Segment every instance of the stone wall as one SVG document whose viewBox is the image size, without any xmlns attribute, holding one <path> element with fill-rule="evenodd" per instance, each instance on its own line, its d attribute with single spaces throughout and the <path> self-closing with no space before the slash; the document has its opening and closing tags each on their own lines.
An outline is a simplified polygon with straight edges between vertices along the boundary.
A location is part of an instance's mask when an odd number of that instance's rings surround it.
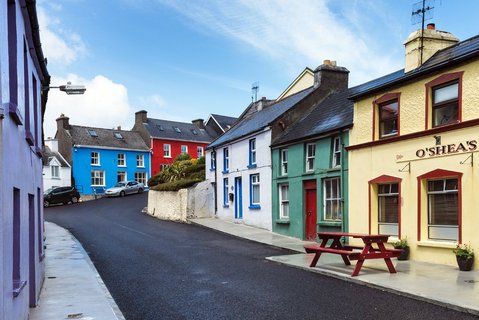
<svg viewBox="0 0 479 320">
<path fill-rule="evenodd" d="M 176 192 L 172 191 L 158 191 L 150 190 L 148 194 L 148 204 L 147 213 L 160 219 L 186 222 L 188 218 L 214 217 L 214 189 L 210 183 L 206 181 L 204 181 L 190 188 L 180 190 Z"/>
</svg>

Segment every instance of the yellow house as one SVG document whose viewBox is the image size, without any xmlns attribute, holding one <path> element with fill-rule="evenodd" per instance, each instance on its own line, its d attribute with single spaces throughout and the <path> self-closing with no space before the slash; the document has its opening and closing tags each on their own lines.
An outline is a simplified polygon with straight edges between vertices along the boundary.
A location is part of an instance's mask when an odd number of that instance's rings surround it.
<svg viewBox="0 0 479 320">
<path fill-rule="evenodd" d="M 276 100 L 277 101 L 278 101 L 299 92 L 308 88 L 314 85 L 314 72 L 311 68 L 306 67 L 296 78 L 280 95 Z"/>
<path fill-rule="evenodd" d="M 449 33 L 436 30 L 432 23 L 426 30 L 412 33 L 406 41 L 406 61 L 404 69 L 359 86 L 351 98 L 354 102 L 354 125 L 350 133 L 349 160 L 349 184 L 350 232 L 391 234 L 390 241 L 407 238 L 413 260 L 455 265 L 455 257 L 452 251 L 458 243 L 467 243 L 479 251 L 479 176 L 478 163 L 473 163 L 479 149 L 479 36 L 460 42 Z M 475 269 L 479 263 L 476 254 Z"/>
</svg>

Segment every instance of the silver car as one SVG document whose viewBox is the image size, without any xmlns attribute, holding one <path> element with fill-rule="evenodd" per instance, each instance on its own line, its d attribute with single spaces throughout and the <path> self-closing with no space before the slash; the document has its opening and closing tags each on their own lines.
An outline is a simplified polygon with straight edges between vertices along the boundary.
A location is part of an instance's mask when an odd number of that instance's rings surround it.
<svg viewBox="0 0 479 320">
<path fill-rule="evenodd" d="M 107 196 L 118 196 L 122 197 L 128 194 L 137 193 L 142 193 L 144 190 L 144 185 L 145 184 L 134 181 L 122 181 L 124 182 L 119 182 L 114 186 L 112 188 L 108 188 L 105 192 L 106 197 Z"/>
</svg>

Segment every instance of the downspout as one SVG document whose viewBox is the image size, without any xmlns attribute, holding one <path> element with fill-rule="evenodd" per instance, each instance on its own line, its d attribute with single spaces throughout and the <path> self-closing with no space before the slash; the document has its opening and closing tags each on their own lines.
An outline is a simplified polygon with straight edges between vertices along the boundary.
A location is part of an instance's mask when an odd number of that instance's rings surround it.
<svg viewBox="0 0 479 320">
<path fill-rule="evenodd" d="M 214 187 L 214 215 L 217 216 L 218 205 L 217 202 L 217 188 L 218 184 L 217 177 L 217 161 L 215 148 L 213 148 L 212 154 L 214 154 L 215 158 L 214 164 L 215 162 L 214 174 L 215 178 Z"/>
<path fill-rule="evenodd" d="M 345 211 L 345 200 L 344 202 L 345 197 L 344 188 L 345 190 L 344 183 L 344 172 L 345 172 L 344 168 L 345 164 L 344 159 L 345 148 L 343 136 L 344 131 L 340 131 L 341 143 L 341 154 L 340 159 L 341 163 L 340 170 L 340 175 L 341 197 L 342 204 L 341 209 L 341 214 L 342 218 L 341 221 L 342 225 L 341 229 L 342 233 L 347 231 L 347 225 Z"/>
</svg>

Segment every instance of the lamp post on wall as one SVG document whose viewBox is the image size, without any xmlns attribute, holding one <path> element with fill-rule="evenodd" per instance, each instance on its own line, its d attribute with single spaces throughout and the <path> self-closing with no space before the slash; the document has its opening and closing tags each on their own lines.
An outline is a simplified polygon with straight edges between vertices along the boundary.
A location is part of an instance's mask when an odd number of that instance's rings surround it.
<svg viewBox="0 0 479 320">
<path fill-rule="evenodd" d="M 81 85 L 72 85 L 71 82 L 67 82 L 67 84 L 66 85 L 56 86 L 51 86 L 43 88 L 43 90 L 53 89 L 54 88 L 59 89 L 59 90 L 64 92 L 69 95 L 78 94 L 84 94 L 86 90 L 85 86 Z"/>
</svg>

